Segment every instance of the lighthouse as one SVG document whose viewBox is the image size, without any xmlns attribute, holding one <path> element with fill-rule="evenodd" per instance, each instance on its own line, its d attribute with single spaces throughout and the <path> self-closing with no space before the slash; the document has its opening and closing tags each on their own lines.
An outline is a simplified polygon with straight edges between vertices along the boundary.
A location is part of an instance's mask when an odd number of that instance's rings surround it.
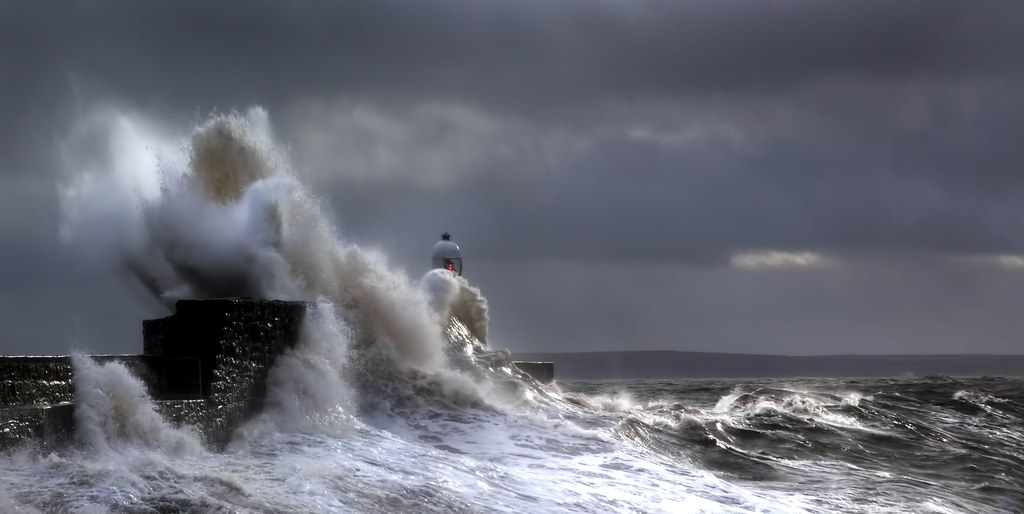
<svg viewBox="0 0 1024 514">
<path fill-rule="evenodd" d="M 445 269 L 454 273 L 458 276 L 461 276 L 463 267 L 460 248 L 455 242 L 451 241 L 451 235 L 446 232 L 441 235 L 441 240 L 434 245 L 432 253 L 432 267 L 436 269 Z"/>
</svg>

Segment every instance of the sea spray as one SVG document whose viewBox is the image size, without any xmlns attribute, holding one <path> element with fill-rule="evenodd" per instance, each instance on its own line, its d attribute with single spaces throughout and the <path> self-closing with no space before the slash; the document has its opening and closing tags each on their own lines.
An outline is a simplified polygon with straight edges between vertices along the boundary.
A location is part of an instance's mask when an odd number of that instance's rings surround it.
<svg viewBox="0 0 1024 514">
<path fill-rule="evenodd" d="M 266 112 L 258 107 L 241 114 L 216 115 L 196 128 L 189 138 L 168 138 L 165 131 L 131 131 L 142 122 L 126 125 L 120 121 L 135 119 L 127 114 L 112 115 L 109 108 L 74 130 L 64 158 L 69 177 L 61 189 L 63 239 L 121 266 L 160 301 L 168 304 L 182 297 L 244 296 L 305 301 L 322 298 L 334 304 L 336 313 L 351 330 L 355 340 L 392 347 L 395 365 L 429 371 L 443 368 L 445 359 L 441 328 L 429 306 L 427 298 L 402 272 L 388 269 L 384 257 L 343 242 L 321 204 L 295 178 L 272 136 Z M 107 166 L 93 162 L 86 171 L 80 170 L 73 151 L 84 145 L 76 139 L 92 140 L 105 138 L 129 149 L 124 152 L 109 152 Z M 173 154 L 168 157 L 139 159 L 140 147 Z M 112 229 L 123 236 L 104 237 Z"/>
<path fill-rule="evenodd" d="M 305 432 L 310 431 L 337 434 L 347 432 L 353 424 L 357 405 L 352 386 L 348 378 L 349 341 L 350 332 L 335 312 L 333 305 L 325 301 L 312 303 L 306 316 L 297 346 L 278 356 L 267 377 L 267 392 L 262 413 L 242 427 L 236 435 L 236 442 L 260 436 L 270 430 L 279 430 Z"/>
<path fill-rule="evenodd" d="M 113 268 L 133 286 L 142 286 L 140 298 L 150 301 L 162 293 L 161 284 L 146 280 L 136 281 L 131 277 L 142 277 L 140 263 L 146 263 L 145 268 L 160 269 L 164 264 L 155 257 L 144 226 L 143 211 L 144 206 L 158 200 L 167 185 L 174 182 L 185 168 L 183 162 L 173 162 L 179 153 L 177 135 L 132 112 L 109 105 L 92 107 L 72 124 L 67 135 L 57 143 L 57 152 L 65 177 L 57 186 L 61 215 L 59 237 L 72 246 L 76 257 L 100 268 Z M 150 303 L 154 313 L 166 314 L 170 311 L 164 301 Z"/>
<path fill-rule="evenodd" d="M 462 322 L 475 342 L 465 349 L 483 355 L 479 342 L 487 342 L 487 305 L 483 295 L 460 276 L 429 274 L 416 284 L 401 271 L 388 268 L 386 257 L 344 242 L 321 202 L 296 179 L 273 137 L 265 110 L 259 109 L 211 117 L 172 144 L 166 130 L 129 131 L 147 123 L 103 123 L 134 118 L 131 114 L 105 115 L 89 123 L 89 138 L 113 138 L 132 148 L 125 155 L 137 157 L 122 163 L 118 152 L 108 154 L 108 174 L 99 164 L 77 175 L 73 166 L 63 187 L 64 238 L 70 243 L 86 247 L 98 242 L 110 247 L 91 251 L 121 265 L 159 301 L 167 305 L 180 298 L 243 296 L 316 302 L 297 347 L 280 356 L 269 374 L 264 413 L 245 425 L 236 438 L 242 441 L 276 431 L 325 432 L 346 431 L 357 410 L 378 409 L 380 401 L 420 405 L 427 403 L 463 406 L 522 402 L 524 390 L 507 370 L 499 386 L 479 371 L 472 355 L 463 369 L 450 369 L 443 332 L 452 316 Z M 92 234 L 102 232 L 106 220 L 128 233 L 124 238 L 94 239 Z M 173 155 L 139 160 L 137 145 Z M 508 355 L 490 353 L 490 360 L 511 369 Z"/>
<path fill-rule="evenodd" d="M 489 319 L 487 301 L 478 288 L 471 286 L 465 278 L 442 269 L 435 269 L 426 273 L 420 282 L 422 288 L 428 295 L 434 310 L 442 320 L 447 320 L 450 316 L 454 316 L 465 324 L 475 338 L 486 345 L 487 341 Z"/>
<path fill-rule="evenodd" d="M 237 202 L 250 186 L 260 180 L 280 173 L 283 168 L 283 163 L 275 161 L 278 154 L 275 150 L 266 112 L 255 108 L 245 116 L 218 116 L 209 121 L 192 134 L 188 164 L 206 198 L 219 204 L 228 205 Z"/>
<path fill-rule="evenodd" d="M 136 445 L 156 448 L 176 454 L 198 454 L 204 450 L 196 432 L 188 427 L 173 427 L 160 416 L 143 383 L 119 362 L 110 362 L 100 365 L 83 355 L 74 353 L 72 360 L 75 401 L 74 415 L 75 421 L 75 438 L 81 444 L 99 453 L 109 453 L 111 449 L 129 445 Z"/>
</svg>

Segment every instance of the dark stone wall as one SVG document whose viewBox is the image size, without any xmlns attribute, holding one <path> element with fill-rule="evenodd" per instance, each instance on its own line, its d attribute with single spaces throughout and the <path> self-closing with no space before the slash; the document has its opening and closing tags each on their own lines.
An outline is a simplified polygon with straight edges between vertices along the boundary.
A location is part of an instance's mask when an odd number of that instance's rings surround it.
<svg viewBox="0 0 1024 514">
<path fill-rule="evenodd" d="M 209 300 L 181 300 L 176 305 L 176 314 L 165 318 L 143 321 L 143 355 L 111 355 L 89 356 L 98 362 L 119 361 L 144 382 L 162 413 L 173 422 L 190 424 L 198 427 L 212 447 L 225 444 L 231 433 L 244 419 L 260 409 L 266 389 L 266 375 L 276 356 L 297 343 L 307 307 L 306 303 L 229 298 Z M 29 438 L 58 443 L 73 434 L 73 390 L 71 358 L 67 356 L 47 357 L 0 357 L 0 446 L 9 446 Z"/>
<path fill-rule="evenodd" d="M 175 316 L 144 322 L 144 349 L 148 355 L 161 358 L 161 388 L 156 397 L 161 398 L 160 407 L 164 414 L 173 421 L 197 426 L 212 446 L 219 446 L 225 443 L 233 430 L 246 418 L 259 410 L 266 390 L 266 375 L 277 355 L 297 344 L 307 303 L 232 298 L 209 300 L 184 300 L 177 302 Z M 196 394 L 189 394 L 193 383 L 192 376 L 199 376 Z"/>
<path fill-rule="evenodd" d="M 297 344 L 308 304 L 304 302 L 292 302 L 227 298 L 222 299 L 178 301 L 173 316 L 143 322 L 143 354 L 90 356 L 100 363 L 115 360 L 122 363 L 145 383 L 161 414 L 171 422 L 196 426 L 211 447 L 220 448 L 225 444 L 236 427 L 261 409 L 266 393 L 266 377 L 277 356 Z M 74 396 L 71 359 L 68 355 L 51 357 L 0 357 L 0 447 L 31 439 L 53 444 L 68 440 L 74 432 Z M 453 318 L 446 328 L 450 354 L 504 368 L 511 363 L 507 352 L 487 352 L 463 324 Z M 552 363 L 517 363 L 519 369 L 543 382 L 553 379 Z"/>
<path fill-rule="evenodd" d="M 46 444 L 58 444 L 67 441 L 73 432 L 73 409 L 74 391 L 71 356 L 48 356 L 14 357 L 0 356 L 0 433 L 0 447 L 7 447 L 26 440 L 38 440 Z M 113 361 L 120 362 L 146 384 L 153 385 L 155 376 L 153 359 L 138 355 L 96 355 L 89 357 L 101 364 Z"/>
<path fill-rule="evenodd" d="M 0 408 L 10 406 L 48 405 L 73 401 L 72 367 L 71 356 L 0 356 Z M 155 361 L 144 356 L 134 355 L 95 355 L 89 357 L 100 364 L 112 361 L 122 362 L 133 374 L 150 384 L 154 376 Z"/>
<path fill-rule="evenodd" d="M 0 357 L 0 406 L 22 406 L 68 402 L 73 399 L 73 391 L 71 381 L 71 363 L 68 355 L 58 357 Z"/>
<path fill-rule="evenodd" d="M 72 436 L 73 419 L 73 404 L 69 403 L 43 406 L 39 405 L 8 407 L 0 408 L 0 447 L 8 447 L 24 441 L 33 441 L 46 446 L 56 446 L 70 441 Z"/>
<path fill-rule="evenodd" d="M 165 365 L 175 359 L 198 359 L 203 398 L 214 394 L 213 387 L 225 377 L 222 372 L 219 377 L 216 370 L 231 366 L 237 371 L 247 372 L 269 365 L 275 355 L 296 342 L 306 307 L 306 303 L 229 298 L 206 300 L 182 300 L 176 303 L 176 315 L 165 318 L 143 321 L 144 355 L 162 357 Z M 165 383 L 174 382 L 177 377 L 164 375 Z M 161 393 L 174 394 L 169 389 Z"/>
</svg>

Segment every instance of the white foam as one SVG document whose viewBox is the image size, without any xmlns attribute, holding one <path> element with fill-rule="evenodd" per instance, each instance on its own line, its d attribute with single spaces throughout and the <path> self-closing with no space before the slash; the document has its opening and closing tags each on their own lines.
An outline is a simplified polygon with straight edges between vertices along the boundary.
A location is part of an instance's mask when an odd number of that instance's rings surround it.
<svg viewBox="0 0 1024 514">
<path fill-rule="evenodd" d="M 195 454 L 203 452 L 202 444 L 193 429 L 173 427 L 160 416 L 147 393 L 145 385 L 118 362 L 110 362 L 99 366 L 88 357 L 77 354 L 72 356 L 75 397 L 75 436 L 78 441 L 102 453 L 127 444 L 136 444 L 154 447 L 173 453 Z"/>
<path fill-rule="evenodd" d="M 434 310 L 442 320 L 446 320 L 450 316 L 454 316 L 464 323 L 475 338 L 486 345 L 487 343 L 489 317 L 487 301 L 478 288 L 471 286 L 465 278 L 454 274 L 446 270 L 435 269 L 426 273 L 420 282 L 420 286 L 428 295 Z"/>
<path fill-rule="evenodd" d="M 625 391 L 622 391 L 617 393 L 608 395 L 593 395 L 587 397 L 587 403 L 591 406 L 605 411 L 614 412 L 625 412 L 643 408 L 647 405 L 639 402 L 629 393 Z"/>
<path fill-rule="evenodd" d="M 43 512 L 29 505 L 24 504 L 9 496 L 5 490 L 0 489 L 0 512 L 12 514 L 41 514 Z"/>
<path fill-rule="evenodd" d="M 1009 400 L 995 396 L 970 390 L 959 390 L 953 394 L 952 399 L 964 401 L 985 407 L 987 403 L 1009 403 Z"/>
<path fill-rule="evenodd" d="M 807 420 L 811 420 L 836 427 L 883 433 L 880 429 L 863 424 L 855 417 L 833 411 L 844 405 L 857 406 L 862 398 L 858 393 L 848 393 L 837 398 L 809 391 L 789 390 L 778 390 L 745 392 L 738 388 L 721 397 L 712 410 L 713 415 L 747 417 L 775 413 L 783 413 Z"/>
<path fill-rule="evenodd" d="M 278 356 L 267 377 L 267 393 L 262 414 L 238 430 L 232 446 L 236 449 L 253 438 L 265 437 L 276 430 L 301 431 L 314 431 L 332 434 L 346 434 L 353 428 L 357 404 L 352 387 L 346 377 L 350 333 L 330 303 L 322 301 L 314 304 L 312 312 L 307 313 L 297 346 Z"/>
</svg>

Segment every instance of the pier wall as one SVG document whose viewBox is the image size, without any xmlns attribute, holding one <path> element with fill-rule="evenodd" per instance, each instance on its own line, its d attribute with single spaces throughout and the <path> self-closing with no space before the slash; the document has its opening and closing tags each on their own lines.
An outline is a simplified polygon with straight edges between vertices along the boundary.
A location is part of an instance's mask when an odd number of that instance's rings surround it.
<svg viewBox="0 0 1024 514">
<path fill-rule="evenodd" d="M 205 300 L 182 300 L 177 302 L 173 316 L 143 321 L 143 354 L 88 356 L 98 363 L 119 362 L 143 382 L 161 414 L 171 422 L 196 426 L 212 448 L 224 446 L 234 429 L 247 418 L 260 410 L 266 391 L 266 377 L 277 356 L 297 344 L 308 303 L 226 298 Z M 8 447 L 31 439 L 47 446 L 67 443 L 74 435 L 74 385 L 71 356 L 0 357 L 0 447 Z M 515 362 L 516 367 L 540 382 L 551 382 L 555 376 L 551 362 Z M 474 339 L 465 326 L 453 319 L 446 333 L 449 339 L 471 345 Z"/>
<path fill-rule="evenodd" d="M 228 298 L 208 300 L 184 300 L 177 302 L 175 315 L 143 322 L 143 355 L 90 355 L 96 363 L 120 362 L 144 383 L 162 415 L 174 422 L 191 424 L 199 428 L 211 446 L 224 445 L 233 428 L 259 409 L 266 390 L 266 375 L 277 355 L 296 344 L 307 307 L 306 303 Z M 0 438 L 0 446 L 9 446 L 28 439 L 36 439 L 45 444 L 62 444 L 73 435 L 74 384 L 70 356 L 0 357 Z"/>
</svg>

